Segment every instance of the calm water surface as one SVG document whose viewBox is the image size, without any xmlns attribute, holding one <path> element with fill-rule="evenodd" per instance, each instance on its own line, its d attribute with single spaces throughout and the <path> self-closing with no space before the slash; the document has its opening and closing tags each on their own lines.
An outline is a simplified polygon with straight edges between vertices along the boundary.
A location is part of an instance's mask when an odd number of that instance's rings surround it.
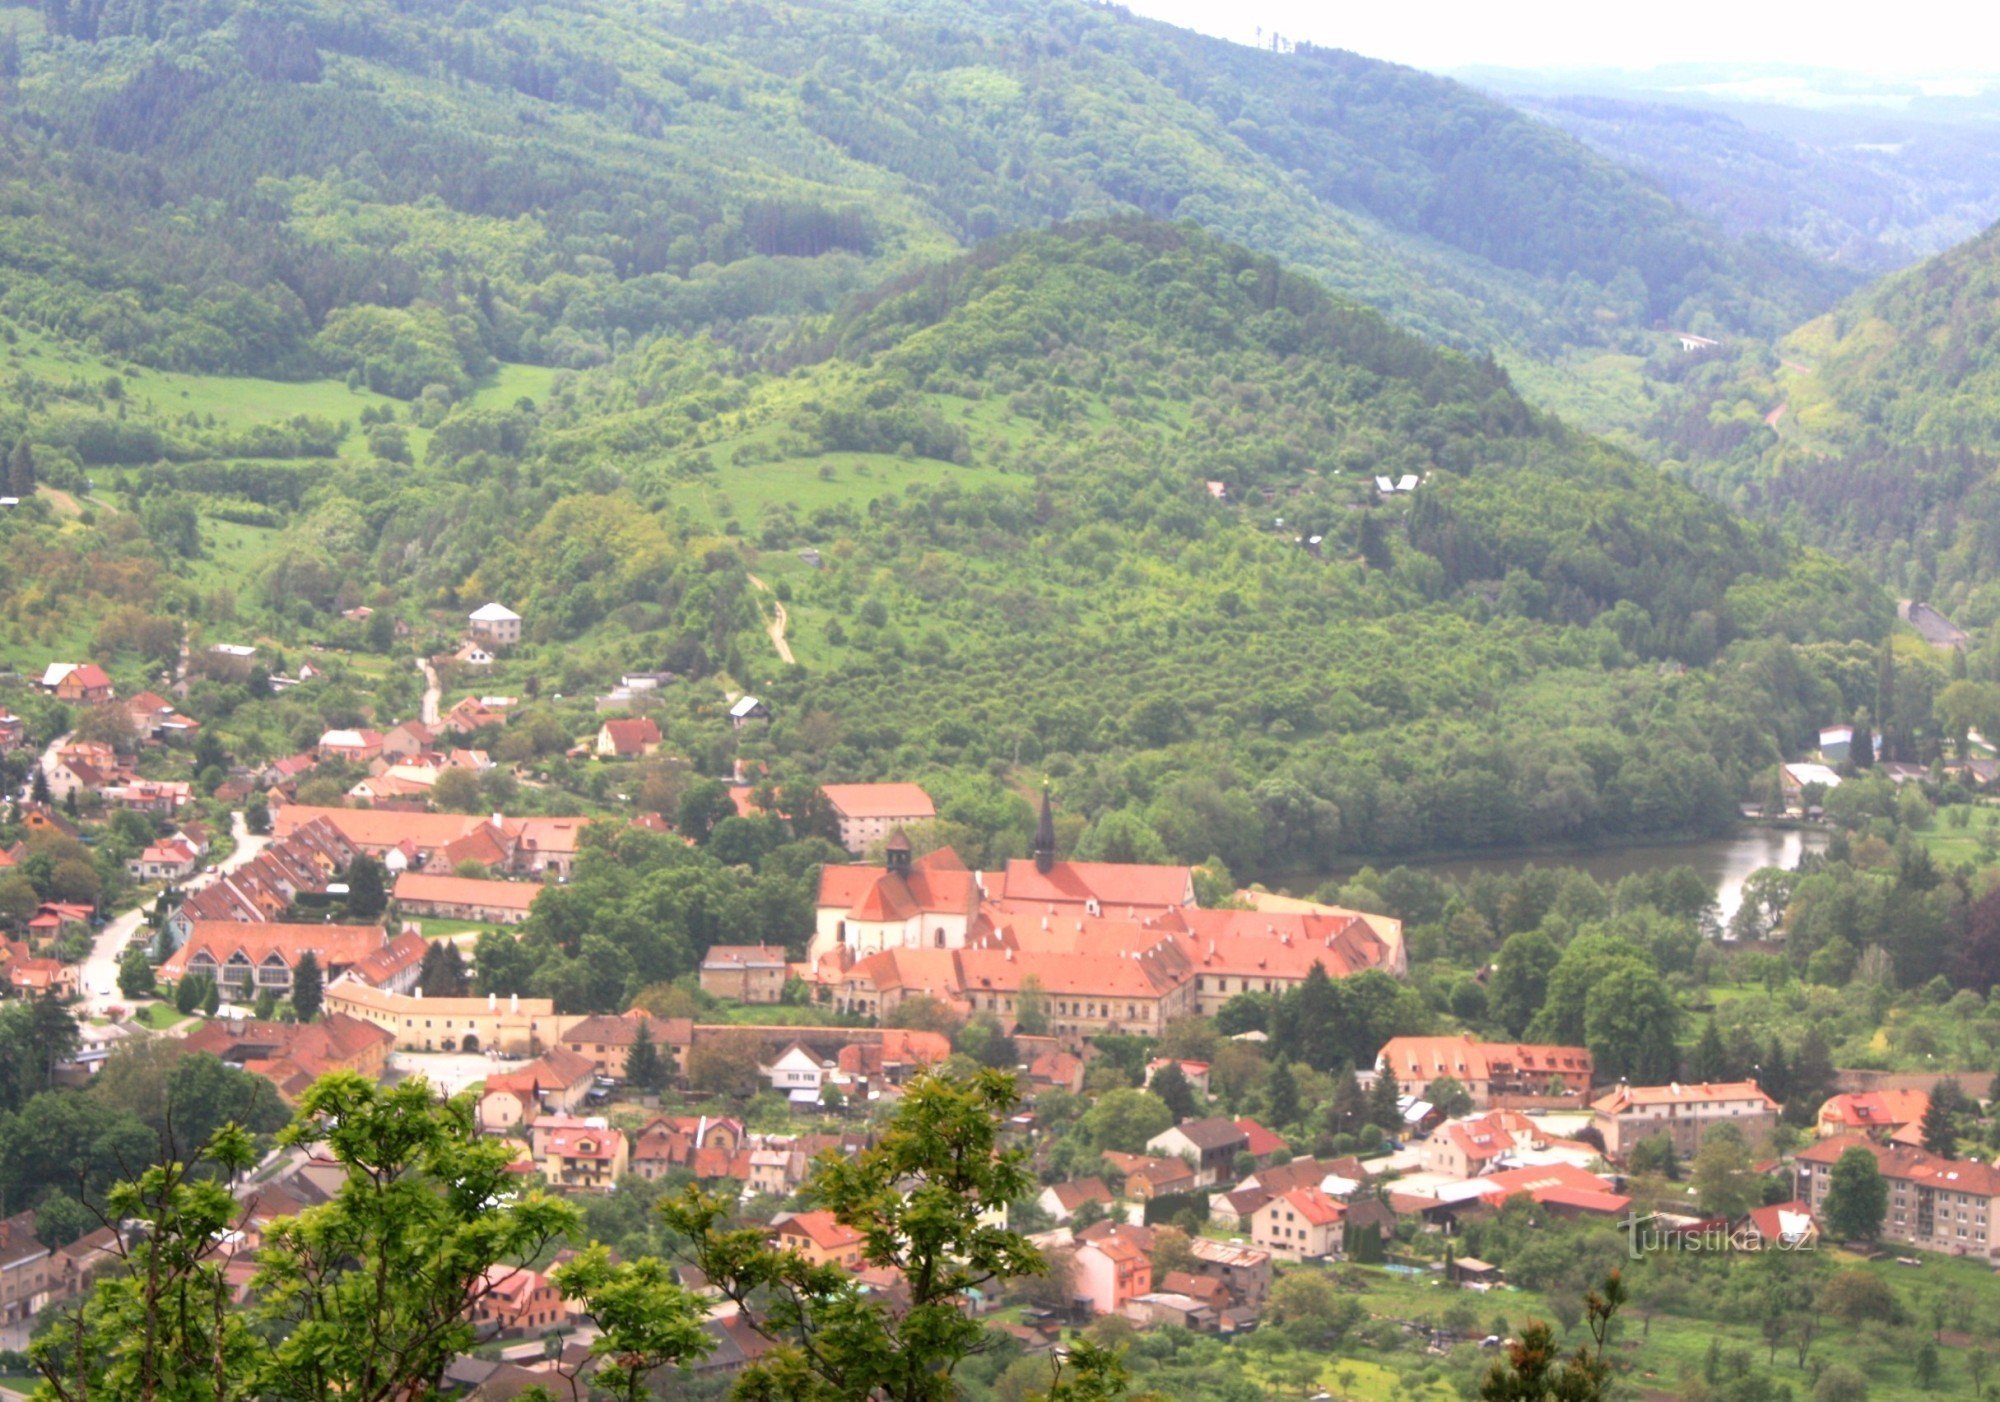
<svg viewBox="0 0 2000 1402">
<path fill-rule="evenodd" d="M 1767 866 L 1792 867 L 1804 852 L 1823 850 L 1830 834 L 1820 830 L 1744 827 L 1727 837 L 1694 842 L 1649 844 L 1569 851 L 1547 850 L 1528 855 L 1419 860 L 1405 864 L 1441 877 L 1465 878 L 1480 873 L 1511 875 L 1532 864 L 1538 868 L 1567 867 L 1582 869 L 1608 886 L 1628 875 L 1685 866 L 1692 867 L 1717 888 L 1719 917 L 1725 929 L 1740 903 L 1743 883 L 1752 872 Z"/>
</svg>

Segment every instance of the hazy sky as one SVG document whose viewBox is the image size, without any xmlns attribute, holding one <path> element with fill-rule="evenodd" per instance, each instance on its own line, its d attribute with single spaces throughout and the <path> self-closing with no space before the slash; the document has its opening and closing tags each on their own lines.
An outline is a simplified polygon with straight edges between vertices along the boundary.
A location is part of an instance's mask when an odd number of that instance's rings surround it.
<svg viewBox="0 0 2000 1402">
<path fill-rule="evenodd" d="M 2000 68 L 2000 8 L 1964 0 L 1878 0 L 1870 5 L 1834 0 L 1809 5 L 1798 0 L 1682 0 L 1670 5 L 1617 4 L 1594 0 L 1401 0 L 1164 0 L 1126 0 L 1132 11 L 1248 42 L 1257 28 L 1434 70 L 1484 63 L 1527 68 L 1609 67 L 1641 69 L 1672 62 L 1810 64 L 1890 77 Z"/>
</svg>

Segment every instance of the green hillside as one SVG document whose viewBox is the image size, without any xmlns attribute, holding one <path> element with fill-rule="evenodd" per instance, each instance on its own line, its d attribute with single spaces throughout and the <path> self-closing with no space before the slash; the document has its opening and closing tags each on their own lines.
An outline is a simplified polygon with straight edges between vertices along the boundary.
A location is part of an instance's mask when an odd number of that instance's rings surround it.
<svg viewBox="0 0 2000 1402">
<path fill-rule="evenodd" d="M 1729 240 L 1569 138 L 1456 84 L 1336 51 L 1254 51 L 1068 0 L 662 4 L 630 0 L 466 6 L 434 0 L 53 0 L 37 9 L 1 7 L 0 109 L 0 314 L 164 368 L 281 375 L 352 374 L 404 398 L 432 384 L 457 392 L 499 360 L 584 368 L 650 334 L 829 308 L 877 278 L 1013 228 L 1120 213 L 1186 219 L 1297 265 L 1437 339 L 1539 354 L 1636 335 L 1662 322 L 1777 331 L 1828 305 L 1847 282 L 1798 254 Z"/>
<path fill-rule="evenodd" d="M 945 771 L 1056 775 L 1074 807 L 1099 818 L 1102 850 L 1166 850 L 1270 873 L 1367 853 L 1702 829 L 1728 821 L 1752 770 L 1800 741 L 1816 707 L 1840 707 L 1838 651 L 1789 646 L 1879 636 L 1887 605 L 1859 579 L 1738 522 L 1636 461 L 1533 412 L 1492 364 L 1438 351 L 1266 259 L 1174 226 L 1126 223 L 1014 239 L 889 287 L 765 355 L 755 374 L 729 382 L 701 350 L 661 344 L 563 391 L 542 423 L 543 460 L 613 466 L 632 497 L 688 524 L 720 520 L 785 599 L 798 668 L 783 668 L 761 638 L 736 642 L 745 666 L 781 717 L 754 751 L 781 772 L 821 777 Z M 474 592 L 528 599 L 550 641 L 586 621 L 573 583 L 548 573 L 541 527 L 481 565 Z M 1417 491 L 1379 505 L 1375 475 L 1422 477 Z"/>
<path fill-rule="evenodd" d="M 2000 496 L 1993 477 L 2000 454 L 2000 358 L 1993 341 L 1995 297 L 2000 294 L 2000 234 L 1989 233 L 1880 283 L 1780 340 L 1775 349 L 1701 364 L 1684 378 L 1686 393 L 1653 425 L 1671 452 L 1735 506 L 1782 521 L 1802 537 L 1866 563 L 1903 594 L 1937 599 L 1978 625 L 2000 618 L 2000 593 L 1992 590 L 2000 531 Z M 1764 418 L 1782 405 L 1773 427 Z"/>
</svg>

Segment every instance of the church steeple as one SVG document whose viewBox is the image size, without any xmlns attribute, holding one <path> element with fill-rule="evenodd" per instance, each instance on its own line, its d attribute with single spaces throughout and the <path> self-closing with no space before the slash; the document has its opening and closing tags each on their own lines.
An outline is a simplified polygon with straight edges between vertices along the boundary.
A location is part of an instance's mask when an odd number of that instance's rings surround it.
<svg viewBox="0 0 2000 1402">
<path fill-rule="evenodd" d="M 1050 795 L 1045 785 L 1042 796 L 1042 803 L 1033 852 L 1034 861 L 1038 871 L 1045 875 L 1051 871 L 1056 859 L 1056 841 Z"/>
<path fill-rule="evenodd" d="M 887 869 L 890 874 L 907 879 L 910 873 L 912 854 L 912 845 L 904 830 L 899 826 L 891 835 L 885 845 L 885 857 Z"/>
</svg>

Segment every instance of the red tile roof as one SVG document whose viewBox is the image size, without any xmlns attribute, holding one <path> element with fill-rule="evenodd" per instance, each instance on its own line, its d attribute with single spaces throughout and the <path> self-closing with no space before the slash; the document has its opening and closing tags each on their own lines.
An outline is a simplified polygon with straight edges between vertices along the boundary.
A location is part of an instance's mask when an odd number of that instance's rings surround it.
<svg viewBox="0 0 2000 1402">
<path fill-rule="evenodd" d="M 936 816 L 934 804 L 924 789 L 916 783 L 878 783 L 828 784 L 821 786 L 821 791 L 840 816 L 853 819 L 890 818 L 928 819 Z"/>
</svg>

